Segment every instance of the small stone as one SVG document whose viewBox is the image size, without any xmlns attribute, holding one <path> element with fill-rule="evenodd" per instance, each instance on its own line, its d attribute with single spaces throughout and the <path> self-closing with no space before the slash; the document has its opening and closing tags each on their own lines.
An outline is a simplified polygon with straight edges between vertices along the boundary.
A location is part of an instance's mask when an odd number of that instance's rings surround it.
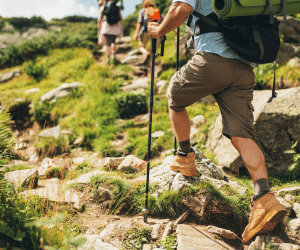
<svg viewBox="0 0 300 250">
<path fill-rule="evenodd" d="M 194 117 L 192 121 L 193 122 L 193 126 L 194 125 L 197 127 L 200 125 L 205 123 L 205 119 L 203 115 L 197 115 L 199 116 Z"/>
<path fill-rule="evenodd" d="M 293 205 L 293 209 L 296 214 L 297 218 L 300 218 L 300 203 L 294 203 Z"/>
<path fill-rule="evenodd" d="M 181 223 L 184 222 L 187 217 L 188 217 L 189 211 L 184 212 L 177 220 L 176 220 L 174 224 L 176 225 Z"/>
<path fill-rule="evenodd" d="M 207 226 L 206 228 L 209 233 L 215 234 L 224 238 L 229 239 L 237 239 L 238 237 L 237 235 L 229 230 L 228 230 L 221 228 L 220 228 L 210 225 L 211 226 Z"/>
<path fill-rule="evenodd" d="M 153 133 L 152 134 L 152 138 L 159 138 L 163 136 L 164 136 L 165 133 L 162 131 L 157 131 Z"/>
<path fill-rule="evenodd" d="M 152 226 L 151 239 L 153 240 L 157 240 L 159 237 L 159 229 L 160 229 L 162 225 L 160 224 L 154 224 L 156 225 Z"/>
<path fill-rule="evenodd" d="M 171 234 L 172 230 L 172 222 L 169 222 L 166 226 L 163 234 L 161 240 L 165 240 L 167 236 L 169 236 Z"/>
</svg>

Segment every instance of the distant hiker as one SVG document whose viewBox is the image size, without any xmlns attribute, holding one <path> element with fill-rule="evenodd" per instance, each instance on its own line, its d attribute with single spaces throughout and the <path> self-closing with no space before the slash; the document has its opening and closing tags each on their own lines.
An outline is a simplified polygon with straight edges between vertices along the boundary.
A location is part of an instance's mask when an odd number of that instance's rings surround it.
<svg viewBox="0 0 300 250">
<path fill-rule="evenodd" d="M 255 196 L 251 198 L 252 210 L 247 227 L 242 236 L 245 243 L 256 235 L 270 232 L 278 222 L 282 222 L 287 213 L 285 208 L 270 190 L 264 156 L 261 150 L 255 142 L 255 133 L 252 102 L 255 83 L 255 77 L 252 66 L 226 45 L 222 33 L 218 32 L 209 32 L 202 34 L 196 33 L 194 38 L 196 49 L 196 53 L 191 60 L 174 74 L 171 80 L 167 91 L 171 124 L 179 145 L 178 152 L 170 164 L 171 170 L 178 171 L 187 176 L 194 176 L 198 174 L 195 163 L 195 153 L 190 144 L 190 122 L 186 107 L 209 95 L 213 95 L 219 106 L 222 115 L 223 127 L 223 135 L 230 139 L 233 145 L 241 155 L 245 165 L 249 172 L 254 185 Z M 206 16 L 213 12 L 212 0 L 174 0 L 166 16 L 161 24 L 152 22 L 148 27 L 148 35 L 153 38 L 159 38 L 183 24 L 192 12 L 196 11 Z M 193 15 L 191 28 L 195 31 L 195 22 L 199 19 Z"/>
<path fill-rule="evenodd" d="M 98 1 L 99 9 L 99 17 L 97 21 L 97 26 L 98 30 L 97 35 L 98 41 L 98 45 L 102 47 L 104 43 L 105 39 L 104 35 L 101 32 L 102 23 L 103 21 L 102 14 L 104 7 L 105 0 L 100 0 Z"/>
<path fill-rule="evenodd" d="M 161 22 L 163 18 L 162 17 L 160 13 L 159 9 L 156 8 L 154 3 L 150 0 L 144 0 L 143 4 L 143 8 L 139 11 L 137 24 L 136 31 L 134 35 L 134 39 L 136 42 L 139 38 L 139 48 L 140 52 L 144 55 L 144 58 L 142 63 L 147 63 L 151 56 L 151 52 L 146 49 L 149 39 L 149 37 L 147 33 L 147 24 L 152 21 Z M 158 43 L 160 42 L 159 40 Z"/>
<path fill-rule="evenodd" d="M 105 39 L 104 44 L 106 47 L 106 61 L 109 65 L 110 61 L 110 57 L 112 54 L 112 58 L 114 61 L 115 57 L 116 51 L 116 46 L 115 42 L 117 37 L 121 37 L 123 34 L 122 23 L 123 19 L 122 17 L 120 8 L 117 5 L 117 0 L 110 0 L 108 1 L 104 1 L 104 6 L 100 14 L 100 22 L 102 22 L 100 36 L 103 35 Z"/>
</svg>

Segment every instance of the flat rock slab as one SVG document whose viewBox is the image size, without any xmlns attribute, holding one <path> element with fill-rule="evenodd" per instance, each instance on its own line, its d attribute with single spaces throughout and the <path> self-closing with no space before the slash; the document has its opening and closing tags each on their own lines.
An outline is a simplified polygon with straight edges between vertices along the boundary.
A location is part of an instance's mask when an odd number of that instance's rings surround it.
<svg viewBox="0 0 300 250">
<path fill-rule="evenodd" d="M 213 250 L 211 249 L 218 250 L 232 250 L 235 249 L 225 243 L 218 240 L 213 237 L 212 235 L 205 231 L 204 227 L 198 226 L 192 226 L 184 224 L 179 224 L 176 231 L 177 235 L 177 244 L 178 242 L 177 250 Z"/>
<path fill-rule="evenodd" d="M 37 195 L 41 197 L 49 199 L 51 201 L 65 203 L 71 203 L 77 209 L 81 208 L 82 204 L 82 194 L 71 189 L 65 189 L 62 182 L 56 178 L 52 178 L 54 179 L 47 180 L 44 187 L 30 190 L 23 191 L 21 194 L 23 194 L 28 197 L 28 196 Z"/>
</svg>

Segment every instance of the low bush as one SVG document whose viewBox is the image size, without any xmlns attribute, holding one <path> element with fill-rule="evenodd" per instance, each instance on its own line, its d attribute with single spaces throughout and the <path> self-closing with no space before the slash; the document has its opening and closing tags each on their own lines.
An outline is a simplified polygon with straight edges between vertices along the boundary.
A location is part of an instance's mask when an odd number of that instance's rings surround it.
<svg viewBox="0 0 300 250">
<path fill-rule="evenodd" d="M 61 167 L 52 167 L 52 168 L 46 171 L 45 175 L 46 179 L 56 178 L 61 179 L 65 179 L 65 178 L 67 174 L 67 170 Z"/>
<path fill-rule="evenodd" d="M 18 247 L 24 249 L 31 249 L 35 250 L 39 249 L 39 233 L 35 227 L 26 227 L 25 224 L 30 221 L 31 216 L 28 216 L 28 208 L 18 197 L 12 185 L 7 182 L 4 177 L 2 172 L 0 170 L 0 236 L 0 248 L 6 249 L 7 246 L 12 247 Z"/>
<path fill-rule="evenodd" d="M 10 128 L 9 129 L 10 118 L 9 120 L 9 115 L 6 111 L 2 110 L 0 110 L 0 160 L 3 159 L 9 158 L 11 156 L 12 150 L 14 143 L 13 134 Z"/>
<path fill-rule="evenodd" d="M 53 107 L 53 104 L 46 101 L 45 101 L 41 103 L 38 101 L 34 104 L 33 115 L 33 120 L 38 122 L 41 127 L 45 127 L 47 124 L 51 123 L 51 111 Z"/>
<path fill-rule="evenodd" d="M 71 152 L 68 139 L 64 137 L 59 137 L 58 139 L 54 138 L 40 138 L 36 141 L 35 145 L 38 154 L 43 156 L 52 158 L 61 155 L 69 155 Z"/>
<path fill-rule="evenodd" d="M 150 242 L 151 235 L 151 228 L 143 227 L 139 225 L 134 225 L 134 226 L 127 230 L 125 234 L 124 245 L 125 249 L 136 250 L 140 250 L 143 248 L 143 244 Z"/>
<path fill-rule="evenodd" d="M 24 67 L 24 71 L 28 76 L 32 77 L 38 82 L 39 82 L 45 78 L 46 78 L 49 73 L 49 68 L 48 68 L 42 64 L 38 65 L 36 65 L 34 61 L 30 60 Z"/>
<path fill-rule="evenodd" d="M 67 27 L 65 31 L 60 33 L 56 32 L 55 31 L 47 35 L 26 40 L 16 45 L 12 45 L 8 47 L 4 50 L 0 51 L 0 69 L 11 67 L 22 64 L 25 61 L 30 60 L 35 58 L 39 55 L 47 55 L 50 49 L 61 48 L 81 47 L 86 48 L 93 50 L 96 48 L 97 36 L 97 24 L 93 22 L 84 24 L 73 24 L 77 27 L 73 28 Z"/>
<path fill-rule="evenodd" d="M 294 142 L 291 148 L 292 149 L 286 152 L 293 155 L 293 162 L 294 162 L 288 169 L 288 173 L 292 178 L 296 180 L 300 178 L 300 146 L 298 145 L 298 141 Z"/>
<path fill-rule="evenodd" d="M 0 18 L 0 31 L 4 28 L 5 24 L 5 20 L 1 17 Z"/>
<path fill-rule="evenodd" d="M 275 64 L 275 66 L 271 63 L 269 64 L 261 64 L 254 68 L 255 80 L 255 89 L 258 90 L 266 89 L 267 85 L 268 87 L 269 82 L 272 82 L 273 78 L 274 66 L 276 71 L 276 69 L 280 68 L 278 64 Z"/>
<path fill-rule="evenodd" d="M 124 93 L 126 94 L 122 94 L 115 97 L 116 104 L 116 108 L 118 112 L 121 119 L 128 119 L 140 114 L 144 114 L 148 112 L 146 96 L 144 94 Z"/>
<path fill-rule="evenodd" d="M 96 18 L 87 17 L 83 16 L 74 15 L 72 16 L 68 16 L 63 18 L 63 20 L 67 21 L 68 22 L 72 22 L 74 23 L 79 22 L 83 22 L 87 23 L 92 21 L 96 21 Z"/>
<path fill-rule="evenodd" d="M 42 17 L 38 16 L 34 16 L 30 18 L 22 17 L 15 17 L 7 18 L 8 22 L 16 29 L 20 31 L 22 31 L 30 27 L 42 28 L 46 29 L 48 26 L 46 22 Z"/>
<path fill-rule="evenodd" d="M 177 235 L 175 234 L 170 234 L 172 235 L 168 236 L 157 245 L 157 247 L 159 247 L 166 250 L 171 250 L 176 249 L 177 245 Z"/>
</svg>

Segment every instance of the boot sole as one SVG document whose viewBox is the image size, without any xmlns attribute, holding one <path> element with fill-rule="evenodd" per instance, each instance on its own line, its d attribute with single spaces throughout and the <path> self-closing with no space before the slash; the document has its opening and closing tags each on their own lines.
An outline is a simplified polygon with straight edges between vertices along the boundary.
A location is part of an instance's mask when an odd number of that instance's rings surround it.
<svg viewBox="0 0 300 250">
<path fill-rule="evenodd" d="M 244 237 L 243 240 L 245 242 L 249 241 L 251 238 L 258 234 L 265 234 L 269 233 L 273 230 L 277 223 L 282 222 L 287 214 L 287 211 L 282 209 L 282 207 L 281 205 L 277 205 L 273 207 L 272 208 L 270 212 L 268 213 L 257 227 L 248 233 L 247 237 Z"/>
<path fill-rule="evenodd" d="M 171 167 L 169 168 L 173 171 L 181 172 L 180 173 L 186 176 L 196 176 L 197 174 L 197 170 L 184 170 L 181 168 Z"/>
</svg>

